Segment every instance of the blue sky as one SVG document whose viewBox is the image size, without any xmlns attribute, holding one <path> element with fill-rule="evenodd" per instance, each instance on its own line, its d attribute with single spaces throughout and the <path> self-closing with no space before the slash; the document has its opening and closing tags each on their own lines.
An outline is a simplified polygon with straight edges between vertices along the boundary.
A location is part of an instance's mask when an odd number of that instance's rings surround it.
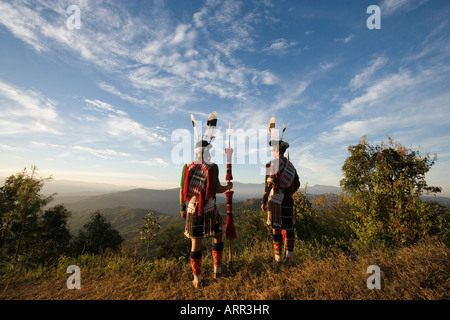
<svg viewBox="0 0 450 320">
<path fill-rule="evenodd" d="M 218 111 L 218 136 L 224 134 L 230 120 L 233 128 L 247 133 L 265 131 L 271 115 L 276 118 L 278 129 L 287 124 L 285 138 L 290 144 L 290 158 L 296 166 L 303 185 L 321 184 L 338 186 L 349 145 L 358 143 L 363 135 L 374 144 L 389 137 L 424 153 L 438 154 L 438 161 L 427 177 L 429 184 L 443 187 L 443 195 L 450 195 L 450 23 L 450 2 L 437 0 L 267 1 L 24 1 L 2 0 L 0 8 L 0 176 L 7 176 L 36 164 L 41 175 L 61 179 L 102 182 L 150 188 L 178 187 L 182 165 L 172 154 L 181 141 L 173 138 L 174 132 L 192 133 L 190 113 L 204 123 L 209 113 Z M 256 154 L 269 154 L 264 136 L 256 144 L 234 146 L 242 161 L 233 166 L 234 181 L 259 184 L 263 179 L 260 173 L 266 157 L 250 158 Z M 369 29 L 365 23 L 372 14 L 365 12 L 371 4 L 381 8 L 381 29 Z M 80 10 L 80 29 L 69 29 L 66 23 L 73 13 L 65 11 L 70 5 L 77 5 Z M 225 178 L 224 154 L 217 150 L 222 182 Z"/>
</svg>

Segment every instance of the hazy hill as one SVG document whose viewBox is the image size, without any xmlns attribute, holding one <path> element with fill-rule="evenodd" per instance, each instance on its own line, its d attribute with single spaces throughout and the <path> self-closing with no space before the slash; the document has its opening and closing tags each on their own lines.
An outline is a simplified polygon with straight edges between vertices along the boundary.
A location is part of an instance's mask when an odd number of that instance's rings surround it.
<svg viewBox="0 0 450 320">
<path fill-rule="evenodd" d="M 178 199 L 179 195 L 179 189 L 157 190 L 139 188 L 126 191 L 113 192 L 105 194 L 89 197 L 72 203 L 68 202 L 64 204 L 69 211 L 76 212 L 90 210 L 112 208 L 118 207 L 137 208 L 148 208 L 165 214 L 178 215 L 179 213 L 179 203 Z"/>
<path fill-rule="evenodd" d="M 125 239 L 129 239 L 135 237 L 139 234 L 139 228 L 143 226 L 144 222 L 143 219 L 148 212 L 153 212 L 155 216 L 159 217 L 158 221 L 162 227 L 175 224 L 184 224 L 184 220 L 178 215 L 166 215 L 153 210 L 138 208 L 133 208 L 118 207 L 114 208 L 109 208 L 101 210 L 100 211 L 116 230 L 118 230 Z M 69 226 L 72 234 L 76 235 L 90 219 L 95 210 L 85 210 L 80 212 L 73 212 L 70 220 L 69 221 Z"/>
</svg>

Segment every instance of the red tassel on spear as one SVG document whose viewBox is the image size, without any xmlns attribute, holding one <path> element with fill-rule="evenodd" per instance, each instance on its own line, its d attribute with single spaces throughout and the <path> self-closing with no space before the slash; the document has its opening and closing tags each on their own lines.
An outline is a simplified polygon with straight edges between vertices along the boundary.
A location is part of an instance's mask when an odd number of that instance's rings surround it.
<svg viewBox="0 0 450 320">
<path fill-rule="evenodd" d="M 232 249 L 231 244 L 233 240 L 237 237 L 233 219 L 232 212 L 232 198 L 234 191 L 229 190 L 225 192 L 227 201 L 227 216 L 225 230 L 226 237 L 229 241 L 229 255 L 230 263 L 232 263 Z M 229 130 L 228 135 L 229 139 L 228 148 L 225 148 L 225 151 L 227 159 L 227 166 L 226 181 L 229 182 L 233 180 L 232 173 L 232 157 L 233 149 L 230 148 L 231 123 L 229 120 Z"/>
</svg>

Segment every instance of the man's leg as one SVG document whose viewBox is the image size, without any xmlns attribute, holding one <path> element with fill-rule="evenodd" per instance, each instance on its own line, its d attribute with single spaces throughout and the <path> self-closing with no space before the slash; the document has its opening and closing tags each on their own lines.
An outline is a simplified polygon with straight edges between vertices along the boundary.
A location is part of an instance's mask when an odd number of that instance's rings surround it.
<svg viewBox="0 0 450 320">
<path fill-rule="evenodd" d="M 275 258 L 275 262 L 280 263 L 282 262 L 283 242 L 283 237 L 280 230 L 273 229 L 273 242 Z"/>
<path fill-rule="evenodd" d="M 221 276 L 222 270 L 221 271 L 223 252 L 223 248 L 222 233 L 219 234 L 214 237 L 213 251 L 212 251 L 214 263 L 214 277 L 216 278 Z"/>
<path fill-rule="evenodd" d="M 192 269 L 194 278 L 193 283 L 193 285 L 197 288 L 199 285 L 202 279 L 201 273 L 202 269 L 202 239 L 192 239 L 192 243 L 190 255 Z"/>
<path fill-rule="evenodd" d="M 293 230 L 287 230 L 286 233 L 285 243 L 286 249 L 286 257 L 285 262 L 290 262 L 293 257 L 294 252 L 295 238 L 295 234 Z"/>
</svg>

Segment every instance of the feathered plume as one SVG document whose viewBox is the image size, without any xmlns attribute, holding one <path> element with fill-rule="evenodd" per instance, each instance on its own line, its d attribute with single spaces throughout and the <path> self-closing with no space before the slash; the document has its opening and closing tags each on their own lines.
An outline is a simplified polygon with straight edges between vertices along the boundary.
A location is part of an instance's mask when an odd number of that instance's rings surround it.
<svg viewBox="0 0 450 320">
<path fill-rule="evenodd" d="M 197 140 L 198 142 L 200 138 L 197 131 L 196 125 L 196 121 L 192 113 L 191 116 L 192 124 L 194 129 L 194 133 L 197 138 Z"/>
<path fill-rule="evenodd" d="M 280 140 L 282 140 L 284 135 L 285 129 L 286 131 L 287 124 L 286 124 L 283 130 L 281 135 Z"/>
<path fill-rule="evenodd" d="M 273 117 L 271 117 L 269 124 L 269 129 L 270 135 L 272 140 L 275 140 L 275 118 Z"/>
<path fill-rule="evenodd" d="M 214 137 L 214 132 L 217 124 L 218 116 L 217 112 L 215 110 L 213 113 L 209 114 L 206 128 L 205 137 L 206 138 L 209 138 L 211 141 Z M 211 129 L 211 133 L 210 133 L 209 137 L 208 137 L 208 133 L 209 129 Z"/>
</svg>

